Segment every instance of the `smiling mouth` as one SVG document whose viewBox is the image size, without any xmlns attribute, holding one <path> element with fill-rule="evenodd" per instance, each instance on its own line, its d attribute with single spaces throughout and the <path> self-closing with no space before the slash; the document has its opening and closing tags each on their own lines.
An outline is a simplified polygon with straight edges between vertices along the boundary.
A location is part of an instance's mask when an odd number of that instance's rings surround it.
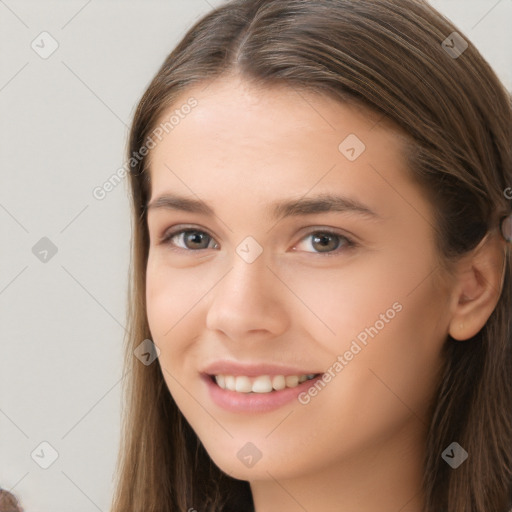
<svg viewBox="0 0 512 512">
<path fill-rule="evenodd" d="M 225 390 L 248 394 L 253 393 L 270 393 L 282 390 L 288 388 L 294 388 L 302 383 L 320 376 L 322 374 L 292 375 L 285 376 L 283 375 L 277 375 L 271 376 L 267 375 L 263 375 L 255 377 L 226 375 L 218 374 L 220 375 L 210 375 L 210 379 L 219 387 Z"/>
</svg>

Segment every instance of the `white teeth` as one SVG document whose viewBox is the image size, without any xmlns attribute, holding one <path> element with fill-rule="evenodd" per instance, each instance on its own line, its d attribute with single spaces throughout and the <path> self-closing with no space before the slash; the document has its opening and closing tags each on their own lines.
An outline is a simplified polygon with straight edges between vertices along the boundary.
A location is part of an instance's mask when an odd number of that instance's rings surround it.
<svg viewBox="0 0 512 512">
<path fill-rule="evenodd" d="M 224 389 L 235 390 L 236 384 L 235 378 L 236 377 L 227 375 L 226 377 L 225 375 L 225 385 Z"/>
<path fill-rule="evenodd" d="M 225 379 L 224 375 L 219 375 L 217 376 L 216 377 L 216 381 L 220 388 L 221 387 L 223 389 L 227 388 L 226 387 L 225 383 Z"/>
<path fill-rule="evenodd" d="M 285 388 L 286 387 L 286 383 L 285 378 L 283 375 L 277 375 L 273 377 L 272 382 L 272 386 L 274 390 L 281 390 Z"/>
<path fill-rule="evenodd" d="M 272 391 L 273 389 L 271 378 L 266 376 L 261 376 L 256 378 L 253 382 L 251 391 L 255 393 L 267 393 Z"/>
<path fill-rule="evenodd" d="M 235 380 L 235 391 L 240 392 L 247 393 L 252 391 L 252 384 L 249 378 L 245 376 L 238 376 Z"/>
<path fill-rule="evenodd" d="M 301 383 L 314 378 L 315 374 L 309 374 L 300 376 L 294 375 L 290 376 L 278 375 L 272 377 L 264 375 L 253 378 L 245 376 L 219 375 L 215 375 L 215 380 L 220 388 L 243 393 L 268 393 L 274 390 L 278 391 L 287 388 L 293 388 L 297 386 Z"/>
</svg>

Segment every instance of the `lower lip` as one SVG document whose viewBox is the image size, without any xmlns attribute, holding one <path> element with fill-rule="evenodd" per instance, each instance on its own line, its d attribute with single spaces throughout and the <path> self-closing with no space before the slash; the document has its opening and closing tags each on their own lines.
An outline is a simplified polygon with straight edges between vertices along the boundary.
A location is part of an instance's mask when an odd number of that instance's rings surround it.
<svg viewBox="0 0 512 512">
<path fill-rule="evenodd" d="M 298 400 L 298 394 L 305 392 L 318 380 L 322 378 L 322 374 L 310 380 L 304 382 L 293 388 L 288 388 L 278 391 L 274 391 L 267 393 L 242 393 L 234 391 L 222 389 L 207 375 L 201 375 L 206 384 L 211 398 L 214 403 L 222 408 L 232 412 L 269 412 L 280 408 L 294 400 Z"/>
</svg>

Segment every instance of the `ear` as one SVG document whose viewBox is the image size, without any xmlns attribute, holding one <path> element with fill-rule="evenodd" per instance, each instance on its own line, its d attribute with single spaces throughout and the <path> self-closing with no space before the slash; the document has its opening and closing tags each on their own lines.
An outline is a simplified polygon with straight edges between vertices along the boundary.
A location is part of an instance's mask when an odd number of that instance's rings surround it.
<svg viewBox="0 0 512 512">
<path fill-rule="evenodd" d="M 495 308 L 500 297 L 503 284 L 506 258 L 506 246 L 503 239 L 494 232 L 489 232 L 474 250 L 463 256 L 455 265 L 455 284 L 453 288 L 451 299 L 451 310 L 452 314 L 449 326 L 449 335 L 456 340 L 466 340 L 477 334 L 485 324 Z"/>
</svg>

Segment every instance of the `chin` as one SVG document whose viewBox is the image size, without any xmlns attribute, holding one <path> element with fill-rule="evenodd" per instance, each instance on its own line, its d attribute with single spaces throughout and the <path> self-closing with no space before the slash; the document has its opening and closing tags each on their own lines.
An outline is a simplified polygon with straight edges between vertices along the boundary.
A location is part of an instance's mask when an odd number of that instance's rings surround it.
<svg viewBox="0 0 512 512">
<path fill-rule="evenodd" d="M 293 458 L 288 454 L 276 452 L 263 438 L 260 442 L 242 441 L 231 439 L 224 446 L 212 440 L 212 450 L 207 443 L 203 443 L 211 459 L 219 469 L 228 475 L 236 479 L 249 481 L 262 480 L 268 480 L 273 478 L 284 479 L 298 477 L 306 471 L 300 460 Z"/>
</svg>

